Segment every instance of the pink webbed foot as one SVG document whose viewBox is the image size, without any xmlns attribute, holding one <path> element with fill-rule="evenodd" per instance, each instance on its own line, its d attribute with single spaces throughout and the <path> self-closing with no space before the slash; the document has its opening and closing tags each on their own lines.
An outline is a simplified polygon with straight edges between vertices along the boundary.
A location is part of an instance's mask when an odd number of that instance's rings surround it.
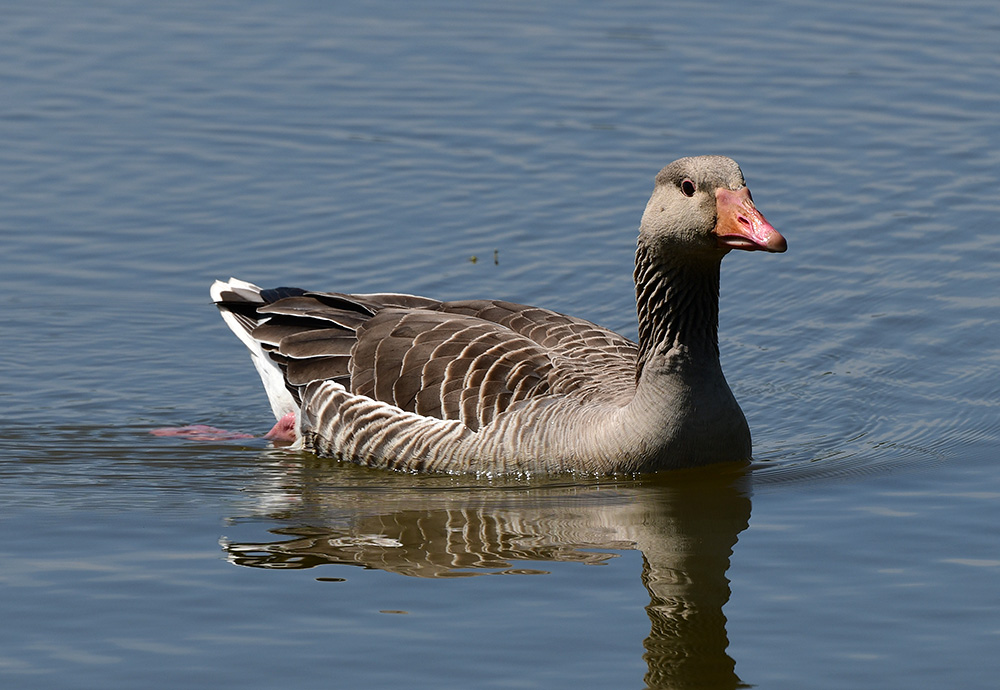
<svg viewBox="0 0 1000 690">
<path fill-rule="evenodd" d="M 153 435 L 165 437 L 170 436 L 185 438 L 198 441 L 231 440 L 253 438 L 251 434 L 229 431 L 205 425 L 198 424 L 179 427 L 153 429 L 149 432 Z"/>
<path fill-rule="evenodd" d="M 296 416 L 294 412 L 289 412 L 282 417 L 264 437 L 278 443 L 293 443 L 297 440 L 296 427 Z"/>
<path fill-rule="evenodd" d="M 165 437 L 178 437 L 198 441 L 209 441 L 234 440 L 256 438 L 252 434 L 230 431 L 206 425 L 197 424 L 178 427 L 158 428 L 150 431 L 151 435 Z M 288 413 L 280 419 L 264 437 L 273 442 L 283 445 L 293 443 L 297 440 L 296 431 L 296 418 L 294 413 Z"/>
</svg>

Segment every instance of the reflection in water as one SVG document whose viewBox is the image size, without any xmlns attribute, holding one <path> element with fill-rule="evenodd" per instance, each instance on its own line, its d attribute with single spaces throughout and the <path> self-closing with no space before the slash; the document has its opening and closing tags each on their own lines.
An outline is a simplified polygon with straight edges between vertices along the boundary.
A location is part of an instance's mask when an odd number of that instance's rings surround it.
<svg viewBox="0 0 1000 690">
<path fill-rule="evenodd" d="M 624 549 L 637 549 L 643 554 L 642 583 L 651 599 L 646 611 L 652 625 L 643 656 L 648 668 L 645 680 L 649 688 L 742 688 L 729 655 L 723 607 L 731 594 L 726 574 L 732 549 L 750 517 L 749 480 L 743 472 L 678 474 L 612 484 L 605 483 L 472 483 L 463 479 L 393 475 L 309 459 L 294 467 L 297 477 L 285 476 L 280 493 L 269 492 L 270 517 L 288 525 L 271 531 L 285 538 L 269 543 L 223 543 L 232 563 L 249 567 L 302 569 L 328 564 L 358 565 L 418 577 L 460 577 L 496 573 L 544 573 L 544 562 L 602 563 Z"/>
</svg>

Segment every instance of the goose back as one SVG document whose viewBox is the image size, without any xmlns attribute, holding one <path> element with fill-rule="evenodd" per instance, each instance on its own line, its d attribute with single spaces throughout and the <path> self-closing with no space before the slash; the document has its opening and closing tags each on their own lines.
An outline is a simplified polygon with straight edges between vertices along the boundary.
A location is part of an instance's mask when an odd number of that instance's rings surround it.
<svg viewBox="0 0 1000 690">
<path fill-rule="evenodd" d="M 440 301 L 404 294 L 355 294 L 311 292 L 295 288 L 260 289 L 226 289 L 216 297 L 219 308 L 236 316 L 240 325 L 281 371 L 288 391 L 299 407 L 309 384 L 329 380 L 349 391 L 421 416 L 460 422 L 474 432 L 524 401 L 549 395 L 578 397 L 579 401 L 626 402 L 635 388 L 637 345 L 624 337 L 585 320 L 542 309 L 499 300 Z"/>
</svg>

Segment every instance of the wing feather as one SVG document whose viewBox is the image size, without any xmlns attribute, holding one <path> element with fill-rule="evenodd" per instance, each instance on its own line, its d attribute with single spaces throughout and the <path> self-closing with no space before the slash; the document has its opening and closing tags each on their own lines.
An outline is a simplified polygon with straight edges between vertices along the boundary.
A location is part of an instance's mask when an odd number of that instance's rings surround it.
<svg viewBox="0 0 1000 690">
<path fill-rule="evenodd" d="M 281 370 L 294 400 L 300 401 L 307 386 L 330 379 L 352 394 L 365 396 L 426 417 L 460 421 L 471 431 L 481 428 L 523 401 L 557 392 L 579 391 L 609 400 L 632 394 L 634 383 L 637 348 L 631 341 L 589 322 L 542 309 L 498 300 L 471 300 L 444 302 L 418 296 L 386 293 L 356 294 L 309 292 L 293 288 L 254 291 L 255 286 L 235 281 L 221 289 L 216 303 L 256 340 Z"/>
</svg>

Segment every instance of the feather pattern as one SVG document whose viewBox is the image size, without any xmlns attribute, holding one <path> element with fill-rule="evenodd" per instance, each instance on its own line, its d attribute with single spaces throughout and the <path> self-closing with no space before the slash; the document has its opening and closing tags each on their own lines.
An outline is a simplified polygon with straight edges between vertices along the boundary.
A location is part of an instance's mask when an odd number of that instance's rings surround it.
<svg viewBox="0 0 1000 690">
<path fill-rule="evenodd" d="M 350 294 L 283 288 L 265 290 L 241 280 L 216 281 L 211 294 L 229 326 L 250 349 L 277 418 L 294 413 L 298 441 L 303 448 L 330 457 L 387 469 L 492 474 L 574 471 L 593 473 L 637 472 L 750 458 L 749 430 L 719 366 L 717 338 L 719 264 L 728 247 L 717 238 L 725 209 L 716 206 L 717 188 L 748 197 L 739 168 L 729 158 L 707 157 L 679 160 L 661 171 L 641 225 L 635 272 L 639 343 L 592 323 L 541 308 L 488 299 L 448 301 L 395 293 Z M 760 217 L 765 228 L 755 248 L 782 252 L 784 240 Z M 728 239 L 733 248 L 750 248 L 751 240 Z"/>
</svg>

